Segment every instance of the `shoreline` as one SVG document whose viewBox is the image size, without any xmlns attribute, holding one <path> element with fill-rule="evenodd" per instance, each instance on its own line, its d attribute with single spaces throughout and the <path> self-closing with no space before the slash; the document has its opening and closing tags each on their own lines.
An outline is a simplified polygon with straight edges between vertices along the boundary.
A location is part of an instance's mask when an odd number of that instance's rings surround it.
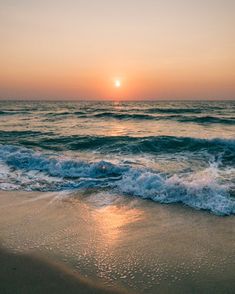
<svg viewBox="0 0 235 294">
<path fill-rule="evenodd" d="M 51 287 L 50 281 L 52 276 L 57 285 L 61 285 L 57 293 L 64 293 L 63 287 L 71 287 L 69 293 L 84 288 L 84 293 L 126 293 L 180 293 L 233 293 L 235 289 L 235 281 L 234 277 L 235 267 L 235 233 L 235 220 L 234 216 L 220 217 L 202 211 L 198 211 L 179 205 L 162 205 L 148 201 L 129 197 L 115 197 L 107 202 L 107 196 L 93 194 L 84 196 L 78 193 L 73 193 L 69 195 L 60 193 L 7 192 L 0 191 L 0 239 L 3 248 L 0 253 L 1 265 L 0 279 L 4 281 L 0 287 L 5 287 L 6 291 L 0 293 L 13 293 L 14 284 L 18 285 L 20 276 L 25 286 L 35 288 L 38 282 L 38 294 L 41 287 Z M 16 263 L 20 267 L 19 274 L 11 275 Z M 43 283 L 40 285 L 41 278 L 37 273 L 44 272 Z M 35 270 L 30 272 L 27 262 L 32 264 Z"/>
</svg>

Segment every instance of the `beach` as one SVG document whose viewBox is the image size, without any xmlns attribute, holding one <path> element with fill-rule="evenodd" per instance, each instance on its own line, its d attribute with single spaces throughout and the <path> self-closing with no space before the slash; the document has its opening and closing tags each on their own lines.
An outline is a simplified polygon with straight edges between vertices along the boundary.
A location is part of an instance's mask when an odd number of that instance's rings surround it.
<svg viewBox="0 0 235 294">
<path fill-rule="evenodd" d="M 0 106 L 0 262 L 0 293 L 121 293 L 150 294 L 235 293 L 235 219 L 234 118 L 234 101 L 211 102 L 176 101 L 160 102 L 21 102 L 1 101 Z"/>
<path fill-rule="evenodd" d="M 0 1 L 1 36 L 0 97 L 0 294 L 235 294 L 235 53 L 235 0 L 173 0 L 65 1 L 61 0 L 21 1 Z"/>
<path fill-rule="evenodd" d="M 235 267 L 235 250 L 234 217 L 221 217 L 205 212 L 198 211 L 179 205 L 160 205 L 148 200 L 142 200 L 137 198 L 103 194 L 74 192 L 72 193 L 12 192 L 1 191 L 0 196 L 1 267 L 0 278 L 0 293 L 59 293 L 83 291 L 79 293 L 139 293 L 235 293 L 235 281 L 234 277 Z"/>
</svg>

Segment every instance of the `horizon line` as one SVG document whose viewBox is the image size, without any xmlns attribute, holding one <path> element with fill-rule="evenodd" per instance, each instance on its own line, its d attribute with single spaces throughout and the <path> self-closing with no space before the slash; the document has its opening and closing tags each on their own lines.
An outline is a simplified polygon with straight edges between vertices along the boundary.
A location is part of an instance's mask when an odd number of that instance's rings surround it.
<svg viewBox="0 0 235 294">
<path fill-rule="evenodd" d="M 162 102 L 171 101 L 175 102 L 180 101 L 194 101 L 192 102 L 201 101 L 235 101 L 235 98 L 225 98 L 227 99 L 219 98 L 205 98 L 207 99 L 199 98 L 184 98 L 180 99 L 174 98 L 170 99 L 166 98 L 165 99 L 161 98 L 160 99 L 156 98 L 150 99 L 111 99 L 113 98 L 107 99 L 98 99 L 100 98 L 94 99 L 88 99 L 64 98 L 35 98 L 28 98 L 30 99 L 24 98 L 5 98 L 1 99 L 0 97 L 0 102 L 12 102 L 16 101 L 29 102 Z"/>
</svg>

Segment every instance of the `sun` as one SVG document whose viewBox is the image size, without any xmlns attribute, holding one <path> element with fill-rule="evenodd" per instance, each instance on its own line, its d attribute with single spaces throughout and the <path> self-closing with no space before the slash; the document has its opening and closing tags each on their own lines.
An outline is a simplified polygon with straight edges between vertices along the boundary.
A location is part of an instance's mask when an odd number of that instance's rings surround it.
<svg viewBox="0 0 235 294">
<path fill-rule="evenodd" d="M 121 86 L 121 81 L 117 79 L 116 81 L 115 79 L 115 86 L 116 88 L 120 88 Z"/>
</svg>

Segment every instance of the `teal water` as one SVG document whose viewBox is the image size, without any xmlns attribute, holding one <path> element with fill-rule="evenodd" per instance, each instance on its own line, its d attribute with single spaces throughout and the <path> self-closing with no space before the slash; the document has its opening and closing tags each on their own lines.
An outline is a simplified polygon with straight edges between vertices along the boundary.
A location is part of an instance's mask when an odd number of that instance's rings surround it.
<svg viewBox="0 0 235 294">
<path fill-rule="evenodd" d="M 80 102 L 2 102 L 0 104 L 0 190 L 52 191 L 72 191 L 76 190 L 89 191 L 93 190 L 101 192 L 145 198 L 162 203 L 181 203 L 197 209 L 203 209 L 219 215 L 230 215 L 235 213 L 235 101 L 213 102 Z"/>
</svg>

